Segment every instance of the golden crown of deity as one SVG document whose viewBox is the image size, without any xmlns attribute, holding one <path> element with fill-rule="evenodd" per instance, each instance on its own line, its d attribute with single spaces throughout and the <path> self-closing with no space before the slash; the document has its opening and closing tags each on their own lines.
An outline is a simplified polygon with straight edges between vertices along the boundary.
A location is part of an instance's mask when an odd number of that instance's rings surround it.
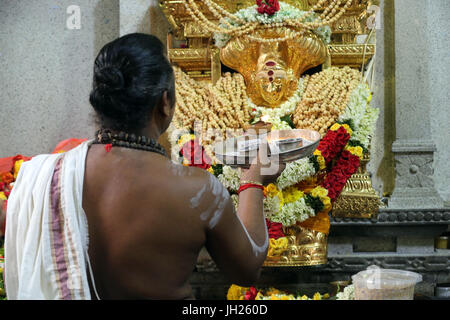
<svg viewBox="0 0 450 320">
<path fill-rule="evenodd" d="M 297 90 L 298 80 L 305 71 L 324 63 L 328 55 L 327 47 L 319 37 L 308 31 L 299 36 L 279 42 L 260 42 L 254 41 L 244 36 L 239 36 L 231 39 L 221 51 L 220 57 L 223 63 L 243 75 L 247 86 L 248 95 L 256 105 L 275 107 L 286 100 Z M 294 31 L 291 27 L 279 27 L 265 30 L 258 30 L 254 32 L 255 35 L 264 39 L 271 39 L 284 38 Z"/>
</svg>

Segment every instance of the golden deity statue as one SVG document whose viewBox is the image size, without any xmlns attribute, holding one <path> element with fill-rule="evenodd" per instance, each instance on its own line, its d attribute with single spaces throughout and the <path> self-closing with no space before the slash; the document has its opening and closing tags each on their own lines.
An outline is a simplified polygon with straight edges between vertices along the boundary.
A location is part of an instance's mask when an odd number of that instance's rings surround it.
<svg viewBox="0 0 450 320">
<path fill-rule="evenodd" d="M 246 37 L 236 37 L 230 40 L 225 47 L 221 49 L 220 57 L 223 64 L 239 72 L 244 78 L 247 85 L 247 92 L 253 103 L 260 106 L 276 107 L 291 97 L 296 90 L 300 76 L 307 70 L 324 63 L 328 55 L 327 48 L 321 39 L 313 33 L 308 31 L 298 38 L 291 38 L 282 42 L 255 42 Z M 269 39 L 283 38 L 293 30 L 289 28 L 275 28 L 273 29 L 256 31 L 254 35 Z"/>
</svg>

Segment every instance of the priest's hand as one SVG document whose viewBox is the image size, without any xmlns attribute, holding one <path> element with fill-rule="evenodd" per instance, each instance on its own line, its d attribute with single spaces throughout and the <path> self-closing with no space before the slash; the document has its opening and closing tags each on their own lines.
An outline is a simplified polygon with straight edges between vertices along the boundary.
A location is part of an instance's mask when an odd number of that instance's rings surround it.
<svg viewBox="0 0 450 320">
<path fill-rule="evenodd" d="M 282 173 L 286 166 L 285 164 L 280 162 L 278 157 L 268 157 L 268 144 L 261 144 L 259 148 L 258 155 L 254 159 L 249 169 L 243 169 L 241 179 L 243 181 L 252 181 L 261 183 L 264 185 L 275 182 L 279 175 Z"/>
</svg>

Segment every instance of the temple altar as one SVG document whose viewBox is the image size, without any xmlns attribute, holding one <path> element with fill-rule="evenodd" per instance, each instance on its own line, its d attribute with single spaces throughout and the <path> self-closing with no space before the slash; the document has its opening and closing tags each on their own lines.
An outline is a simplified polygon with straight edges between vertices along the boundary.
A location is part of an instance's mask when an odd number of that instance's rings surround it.
<svg viewBox="0 0 450 320">
<path fill-rule="evenodd" d="M 425 188 L 404 190 L 402 186 L 403 174 L 397 173 L 395 193 L 376 191 L 373 186 L 373 174 L 368 172 L 372 155 L 380 152 L 375 137 L 364 154 L 357 172 L 353 174 L 336 200 L 330 213 L 330 235 L 321 236 L 310 234 L 311 229 L 293 230 L 285 228 L 286 234 L 293 234 L 291 250 L 295 256 L 316 256 L 305 260 L 294 258 L 288 253 L 281 254 L 281 259 L 268 257 L 259 286 L 264 287 L 274 286 L 291 292 L 302 291 L 312 295 L 318 291 L 328 292 L 332 283 L 338 281 L 348 281 L 351 275 L 372 265 L 418 271 L 425 274 L 426 281 L 422 283 L 419 292 L 430 295 L 434 283 L 447 281 L 449 262 L 448 251 L 435 248 L 435 238 L 447 231 L 450 218 L 430 179 Z M 378 76 L 376 67 L 379 62 L 377 58 L 377 47 L 384 48 L 386 36 L 383 22 L 393 15 L 391 4 L 377 1 L 353 1 L 344 15 L 331 25 L 330 42 L 321 48 L 320 39 L 316 49 L 310 50 L 314 37 L 302 35 L 309 45 L 302 44 L 297 36 L 286 48 L 299 48 L 291 51 L 282 48 L 286 42 L 257 42 L 238 37 L 223 45 L 213 46 L 212 37 L 219 43 L 221 39 L 205 28 L 199 27 L 199 19 L 193 19 L 182 3 L 175 1 L 161 1 L 160 6 L 169 24 L 168 53 L 170 60 L 189 77 L 199 82 L 217 84 L 226 72 L 237 72 L 243 76 L 252 105 L 276 108 L 289 98 L 299 85 L 296 79 L 309 69 L 317 75 L 324 71 L 347 67 L 362 72 L 377 102 Z M 192 283 L 199 297 L 212 297 L 222 298 L 227 289 L 213 263 L 206 253 L 200 259 Z M 275 70 L 285 79 L 282 97 L 273 98 L 264 94 L 264 86 L 257 87 L 267 71 L 271 80 Z M 396 169 L 400 172 L 405 152 L 410 160 L 410 152 L 431 153 L 437 149 L 426 147 L 404 147 L 396 141 L 391 148 L 395 158 L 398 153 Z M 375 18 L 368 13 L 373 6 L 380 6 L 384 14 L 378 30 L 367 28 L 369 19 Z M 244 11 L 252 2 L 238 1 L 216 2 L 231 12 Z M 278 28 L 253 35 L 269 39 L 284 39 L 287 33 Z M 314 1 L 287 2 L 304 11 L 315 5 L 316 12 L 323 13 L 323 9 Z M 294 125 L 312 125 L 324 135 L 331 123 L 325 122 L 323 129 L 306 119 L 300 120 L 293 116 Z M 291 52 L 297 54 L 293 59 L 298 62 L 298 69 L 287 72 Z M 217 16 L 209 12 L 206 3 L 199 4 L 200 10 L 214 22 Z M 417 174 L 421 165 L 409 167 L 410 174 Z M 426 205 L 424 201 L 429 193 L 432 198 Z M 301 240 L 302 236 L 308 238 L 307 243 Z M 213 285 L 204 286 L 205 280 Z M 431 157 L 421 163 L 433 161 Z"/>
</svg>

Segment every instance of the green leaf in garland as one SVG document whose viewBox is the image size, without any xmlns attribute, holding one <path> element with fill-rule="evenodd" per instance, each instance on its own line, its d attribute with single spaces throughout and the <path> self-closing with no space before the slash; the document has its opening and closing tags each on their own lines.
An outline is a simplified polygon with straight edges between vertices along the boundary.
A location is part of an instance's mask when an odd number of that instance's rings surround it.
<svg viewBox="0 0 450 320">
<path fill-rule="evenodd" d="M 308 195 L 305 196 L 305 200 L 306 204 L 312 207 L 316 213 L 317 213 L 323 210 L 324 206 L 323 202 L 321 201 L 319 197 L 314 197 L 308 194 Z"/>
<path fill-rule="evenodd" d="M 316 173 L 320 171 L 320 165 L 318 161 L 316 156 L 314 155 L 313 155 L 309 157 L 310 162 L 312 163 L 316 172 Z"/>
<path fill-rule="evenodd" d="M 286 116 L 280 118 L 280 120 L 281 120 L 287 123 L 292 129 L 296 129 L 296 128 L 292 120 L 290 115 L 286 115 Z"/>
<path fill-rule="evenodd" d="M 217 177 L 221 174 L 223 173 L 223 165 L 221 164 L 216 164 L 218 165 L 213 165 L 211 166 L 214 172 L 214 176 Z"/>
</svg>

